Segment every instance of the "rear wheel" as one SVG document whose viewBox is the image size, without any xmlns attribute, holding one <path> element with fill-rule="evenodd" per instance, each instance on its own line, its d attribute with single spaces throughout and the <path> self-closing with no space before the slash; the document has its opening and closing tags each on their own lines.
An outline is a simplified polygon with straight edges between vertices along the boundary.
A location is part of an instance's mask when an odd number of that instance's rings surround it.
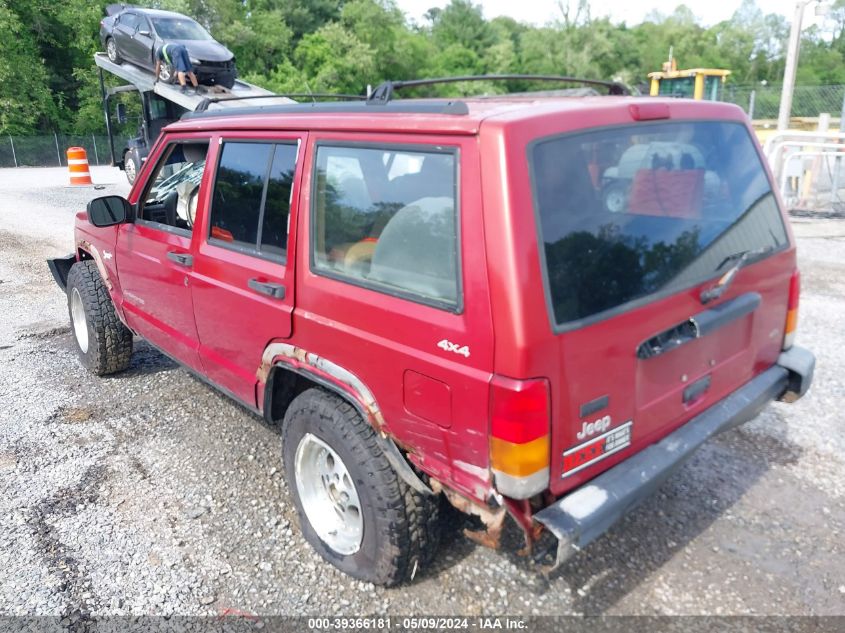
<svg viewBox="0 0 845 633">
<path fill-rule="evenodd" d="M 133 149 L 128 149 L 124 155 L 124 169 L 127 179 L 130 184 L 134 184 L 140 164 L 137 150 Z"/>
<path fill-rule="evenodd" d="M 124 370 L 129 364 L 132 351 L 132 334 L 117 317 L 113 304 L 95 263 L 89 259 L 74 264 L 68 273 L 67 286 L 68 306 L 72 329 L 81 361 L 88 370 L 97 375 L 104 375 Z"/>
<path fill-rule="evenodd" d="M 285 416 L 283 431 L 284 466 L 305 538 L 323 558 L 350 576 L 376 584 L 390 586 L 412 578 L 418 569 L 431 561 L 439 541 L 439 497 L 428 497 L 414 491 L 396 474 L 378 445 L 374 430 L 350 404 L 333 394 L 315 387 L 300 394 L 291 404 Z"/>
<path fill-rule="evenodd" d="M 602 194 L 605 208 L 612 213 L 620 213 L 626 210 L 628 196 L 628 190 L 629 186 L 627 182 L 618 180 L 610 183 L 606 186 Z"/>
<path fill-rule="evenodd" d="M 106 49 L 107 55 L 110 61 L 118 64 L 122 63 L 122 59 L 119 53 L 117 47 L 116 42 L 113 37 L 109 37 L 106 41 Z"/>
</svg>

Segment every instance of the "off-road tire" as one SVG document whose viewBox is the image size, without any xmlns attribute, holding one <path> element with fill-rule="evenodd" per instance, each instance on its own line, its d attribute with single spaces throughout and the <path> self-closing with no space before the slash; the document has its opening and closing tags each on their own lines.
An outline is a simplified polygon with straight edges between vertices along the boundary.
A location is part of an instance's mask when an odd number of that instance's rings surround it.
<svg viewBox="0 0 845 633">
<path fill-rule="evenodd" d="M 283 424 L 283 452 L 286 477 L 299 517 L 304 537 L 324 559 L 352 577 L 379 585 L 390 586 L 412 579 L 419 570 L 430 563 L 436 553 L 440 538 L 439 514 L 441 498 L 420 494 L 404 482 L 391 466 L 378 444 L 374 430 L 347 401 L 321 388 L 311 388 L 297 396 L 287 410 Z M 311 433 L 327 444 L 340 456 L 354 481 L 359 496 L 364 524 L 362 541 L 358 551 L 350 555 L 343 555 L 335 551 L 316 534 L 303 509 L 296 485 L 295 455 L 300 441 L 306 433 Z"/>
<path fill-rule="evenodd" d="M 112 63 L 121 64 L 123 60 L 120 55 L 118 51 L 116 42 L 113 37 L 106 38 L 106 50 L 107 56 Z M 111 42 L 114 46 L 114 53 L 112 54 L 109 50 L 109 45 Z"/>
<path fill-rule="evenodd" d="M 70 269 L 67 280 L 68 309 L 73 331 L 72 296 L 74 289 L 78 290 L 84 311 L 88 335 L 87 351 L 83 351 L 75 334 L 74 338 L 82 364 L 94 374 L 100 376 L 118 372 L 127 368 L 131 359 L 133 340 L 132 332 L 118 319 L 111 298 L 94 261 L 90 260 L 76 262 Z"/>
</svg>

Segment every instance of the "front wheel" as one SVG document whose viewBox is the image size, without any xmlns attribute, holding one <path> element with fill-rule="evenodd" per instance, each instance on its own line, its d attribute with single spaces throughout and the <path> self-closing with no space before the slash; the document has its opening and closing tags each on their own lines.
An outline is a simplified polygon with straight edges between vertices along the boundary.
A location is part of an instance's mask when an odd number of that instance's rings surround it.
<svg viewBox="0 0 845 633">
<path fill-rule="evenodd" d="M 118 318 L 113 304 L 94 261 L 84 260 L 74 264 L 68 273 L 67 284 L 68 309 L 73 333 L 82 364 L 91 372 L 100 376 L 117 372 L 126 369 L 130 362 L 133 341 L 131 332 Z"/>
<path fill-rule="evenodd" d="M 301 393 L 291 404 L 285 416 L 283 431 L 284 466 L 305 538 L 323 558 L 350 576 L 380 585 L 390 586 L 412 578 L 418 569 L 431 561 L 439 540 L 439 497 L 426 497 L 410 488 L 395 472 L 378 445 L 374 430 L 349 403 L 323 389 L 315 388 Z"/>
<path fill-rule="evenodd" d="M 162 62 L 159 70 L 158 79 L 164 83 L 171 84 L 175 82 L 177 73 L 176 72 L 172 65 L 165 62 Z"/>
</svg>

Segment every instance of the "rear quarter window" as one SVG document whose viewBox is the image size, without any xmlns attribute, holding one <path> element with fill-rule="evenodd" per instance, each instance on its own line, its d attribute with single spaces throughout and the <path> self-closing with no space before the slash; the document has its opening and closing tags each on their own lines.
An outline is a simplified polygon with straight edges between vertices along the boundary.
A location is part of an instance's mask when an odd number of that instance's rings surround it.
<svg viewBox="0 0 845 633">
<path fill-rule="evenodd" d="M 770 253 L 787 246 L 788 241 L 782 217 L 760 158 L 745 126 L 739 123 L 701 121 L 641 124 L 602 129 L 542 139 L 529 145 L 528 155 L 546 287 L 555 326 L 568 329 L 605 318 L 622 309 L 699 283 L 727 269 L 730 256 L 746 250 L 767 249 Z"/>
<path fill-rule="evenodd" d="M 457 226 L 457 152 L 441 148 L 342 146 L 319 144 L 316 150 L 312 215 L 312 267 L 315 272 L 386 293 L 453 310 L 459 309 L 460 296 Z"/>
</svg>

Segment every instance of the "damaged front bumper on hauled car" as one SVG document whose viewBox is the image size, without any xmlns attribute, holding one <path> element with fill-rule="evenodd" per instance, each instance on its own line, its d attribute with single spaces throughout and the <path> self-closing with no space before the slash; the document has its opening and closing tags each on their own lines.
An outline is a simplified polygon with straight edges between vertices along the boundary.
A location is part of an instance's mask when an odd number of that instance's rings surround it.
<svg viewBox="0 0 845 633">
<path fill-rule="evenodd" d="M 607 530 L 623 516 L 650 495 L 685 461 L 706 441 L 717 434 L 735 427 L 752 419 L 771 401 L 777 399 L 791 402 L 803 396 L 809 388 L 813 377 L 815 358 L 811 351 L 798 347 L 792 347 L 780 355 L 777 363 L 658 442 L 646 448 L 535 514 L 534 518 L 558 538 L 556 560 L 551 569 L 556 568 Z"/>
</svg>

